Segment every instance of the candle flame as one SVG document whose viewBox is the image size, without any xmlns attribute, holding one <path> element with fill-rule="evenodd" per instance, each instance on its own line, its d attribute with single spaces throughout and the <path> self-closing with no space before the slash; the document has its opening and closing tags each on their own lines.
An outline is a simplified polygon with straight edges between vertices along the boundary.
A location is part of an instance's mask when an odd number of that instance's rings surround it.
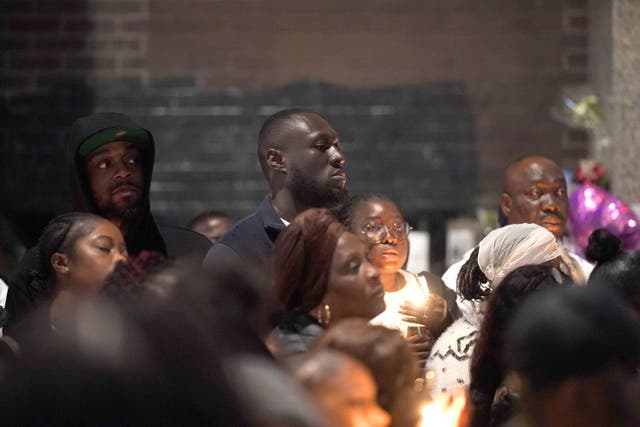
<svg viewBox="0 0 640 427">
<path fill-rule="evenodd" d="M 462 387 L 452 394 L 443 394 L 437 397 L 430 403 L 424 406 L 421 412 L 422 416 L 421 418 L 420 427 L 457 427 L 464 424 L 466 401 L 467 403 L 466 392 Z"/>
</svg>

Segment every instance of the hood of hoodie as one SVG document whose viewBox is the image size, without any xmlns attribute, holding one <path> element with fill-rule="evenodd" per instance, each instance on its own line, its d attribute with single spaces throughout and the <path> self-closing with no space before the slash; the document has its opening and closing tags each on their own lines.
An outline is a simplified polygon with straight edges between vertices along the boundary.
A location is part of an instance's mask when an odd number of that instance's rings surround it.
<svg viewBox="0 0 640 427">
<path fill-rule="evenodd" d="M 142 197 L 142 212 L 130 229 L 125 239 L 130 254 L 135 254 L 143 250 L 154 250 L 166 254 L 166 248 L 150 211 L 150 187 L 152 176 L 155 152 L 153 136 L 148 130 L 144 129 L 136 122 L 128 116 L 120 113 L 103 112 L 105 113 L 97 113 L 77 119 L 72 125 L 67 138 L 67 161 L 71 202 L 72 209 L 76 211 L 89 212 L 101 215 L 95 203 L 86 174 L 84 162 L 86 157 L 81 156 L 78 151 L 83 142 L 92 136 L 104 130 L 114 128 L 139 128 L 144 130 L 148 135 L 150 143 L 146 146 L 139 146 L 143 163 L 144 187 Z"/>
</svg>

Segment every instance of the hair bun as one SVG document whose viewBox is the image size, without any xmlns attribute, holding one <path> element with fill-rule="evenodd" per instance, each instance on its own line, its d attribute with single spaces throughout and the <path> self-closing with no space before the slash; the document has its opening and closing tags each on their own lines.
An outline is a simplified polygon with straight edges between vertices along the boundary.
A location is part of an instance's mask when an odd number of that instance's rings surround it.
<svg viewBox="0 0 640 427">
<path fill-rule="evenodd" d="M 610 260 L 616 256 L 621 251 L 621 241 L 607 229 L 599 228 L 592 232 L 588 239 L 588 245 L 585 251 L 585 254 L 588 261 L 600 263 Z"/>
</svg>

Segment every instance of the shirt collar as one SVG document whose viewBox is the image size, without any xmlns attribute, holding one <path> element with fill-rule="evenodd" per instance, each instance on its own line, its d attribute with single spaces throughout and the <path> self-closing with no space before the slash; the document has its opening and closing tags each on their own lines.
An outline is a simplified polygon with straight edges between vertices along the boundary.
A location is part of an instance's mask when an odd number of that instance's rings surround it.
<svg viewBox="0 0 640 427">
<path fill-rule="evenodd" d="M 279 232 L 285 229 L 286 225 L 276 212 L 271 203 L 271 201 L 267 195 L 261 203 L 258 208 L 259 214 L 263 221 L 264 226 L 267 231 L 271 230 Z"/>
</svg>

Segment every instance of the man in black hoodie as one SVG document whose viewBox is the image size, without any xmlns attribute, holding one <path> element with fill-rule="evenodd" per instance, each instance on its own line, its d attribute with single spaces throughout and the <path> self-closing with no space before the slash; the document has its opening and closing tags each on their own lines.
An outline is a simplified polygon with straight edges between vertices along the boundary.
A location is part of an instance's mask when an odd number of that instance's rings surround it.
<svg viewBox="0 0 640 427">
<path fill-rule="evenodd" d="M 203 236 L 186 229 L 170 226 L 157 226 L 150 210 L 149 193 L 154 161 L 154 142 L 152 134 L 127 116 L 119 113 L 97 113 L 76 120 L 70 130 L 67 140 L 67 163 L 70 181 L 71 207 L 73 211 L 90 212 L 105 217 L 118 226 L 124 236 L 129 255 L 134 255 L 143 250 L 154 251 L 170 256 L 189 257 L 199 261 L 203 259 L 211 243 Z M 48 294 L 47 290 L 32 286 L 29 276 L 38 269 L 41 261 L 37 244 L 26 253 L 10 281 L 6 307 L 10 316 L 10 326 L 14 325 L 41 302 L 42 295 Z"/>
<path fill-rule="evenodd" d="M 210 245 L 205 237 L 184 228 L 164 226 L 157 226 L 150 211 L 149 193 L 154 161 L 154 142 L 152 134 L 127 116 L 119 113 L 96 113 L 76 120 L 71 128 L 67 141 L 67 163 L 69 171 L 72 210 L 91 212 L 105 217 L 119 227 L 124 237 L 130 254 L 135 254 L 143 250 L 153 250 L 171 256 L 192 256 L 202 260 Z"/>
</svg>

